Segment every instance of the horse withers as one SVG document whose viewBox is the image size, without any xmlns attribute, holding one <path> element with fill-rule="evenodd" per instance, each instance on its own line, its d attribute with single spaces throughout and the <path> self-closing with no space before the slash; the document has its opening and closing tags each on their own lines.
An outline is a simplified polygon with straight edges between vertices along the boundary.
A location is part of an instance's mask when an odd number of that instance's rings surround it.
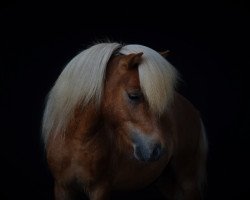
<svg viewBox="0 0 250 200">
<path fill-rule="evenodd" d="M 140 45 L 123 45 L 116 43 L 98 43 L 83 51 L 71 60 L 61 73 L 53 87 L 49 93 L 43 119 L 43 137 L 45 144 L 48 164 L 54 178 L 55 184 L 54 188 L 56 200 L 74 199 L 74 195 L 79 192 L 83 192 L 92 200 L 108 200 L 112 191 L 141 189 L 153 183 L 168 200 L 197 200 L 202 198 L 202 190 L 205 180 L 207 144 L 202 122 L 199 113 L 192 104 L 175 90 L 178 79 L 178 74 L 175 68 L 159 53 L 150 48 Z"/>
</svg>

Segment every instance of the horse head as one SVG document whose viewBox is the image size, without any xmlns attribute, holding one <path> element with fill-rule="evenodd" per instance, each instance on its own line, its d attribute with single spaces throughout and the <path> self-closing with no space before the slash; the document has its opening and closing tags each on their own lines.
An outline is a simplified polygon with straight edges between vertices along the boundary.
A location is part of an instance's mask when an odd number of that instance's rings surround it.
<svg viewBox="0 0 250 200">
<path fill-rule="evenodd" d="M 151 85 L 150 82 L 142 86 L 141 83 L 145 83 L 144 76 L 146 66 L 147 58 L 142 51 L 138 53 L 119 54 L 111 58 L 107 66 L 105 86 L 104 89 L 102 108 L 106 121 L 112 126 L 113 134 L 117 135 L 125 141 L 132 149 L 133 157 L 141 161 L 157 161 L 165 151 L 166 144 L 162 127 L 159 119 L 163 111 L 155 109 L 152 105 L 158 99 L 151 96 L 151 106 L 146 92 L 148 92 L 150 96 L 154 86 L 158 86 L 160 84 L 164 84 L 164 80 L 159 80 L 162 82 L 152 81 Z M 167 102 L 161 102 L 158 106 L 164 110 Z M 162 101 L 167 100 L 163 98 Z"/>
</svg>

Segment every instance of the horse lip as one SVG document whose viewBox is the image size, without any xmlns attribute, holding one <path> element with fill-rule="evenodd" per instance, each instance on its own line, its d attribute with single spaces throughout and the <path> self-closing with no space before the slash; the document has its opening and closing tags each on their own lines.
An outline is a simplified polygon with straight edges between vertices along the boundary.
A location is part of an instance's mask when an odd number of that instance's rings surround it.
<svg viewBox="0 0 250 200">
<path fill-rule="evenodd" d="M 148 151 L 137 145 L 133 145 L 134 147 L 134 157 L 138 160 L 144 162 L 152 162 L 160 160 L 160 159 L 165 152 L 166 151 L 161 148 L 162 147 L 156 148 L 152 151 Z"/>
<path fill-rule="evenodd" d="M 149 162 L 158 161 L 161 157 L 163 153 L 163 149 L 162 145 L 159 140 L 155 139 L 155 134 L 144 134 L 143 132 L 134 129 L 134 130 L 131 131 L 131 139 L 133 147 L 134 153 L 133 151 L 134 156 L 137 160 L 145 162 Z"/>
</svg>

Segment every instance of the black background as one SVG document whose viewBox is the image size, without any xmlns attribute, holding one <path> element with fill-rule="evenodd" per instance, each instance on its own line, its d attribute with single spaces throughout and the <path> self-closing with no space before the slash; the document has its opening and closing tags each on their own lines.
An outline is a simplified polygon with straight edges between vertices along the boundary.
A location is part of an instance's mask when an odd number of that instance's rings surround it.
<svg viewBox="0 0 250 200">
<path fill-rule="evenodd" d="M 250 111 L 248 98 L 249 88 L 249 39 L 250 35 L 249 26 L 250 9 L 244 1 L 207 3 L 177 3 L 151 1 L 135 5 L 135 2 L 113 2 L 113 4 L 93 2 L 89 4 L 46 3 L 20 3 L 8 1 L 1 3 L 0 14 L 0 42 L 1 52 L 0 56 L 1 78 L 0 86 L 1 102 L 0 112 L 1 116 L 0 145 L 1 182 L 0 199 L 52 199 L 53 180 L 47 168 L 42 144 L 40 138 L 40 128 L 45 96 L 63 68 L 71 58 L 94 42 L 108 39 L 129 44 L 133 43 L 142 44 L 158 51 L 171 50 L 171 55 L 167 58 L 178 70 L 182 76 L 183 81 L 179 84 L 179 91 L 191 101 L 200 111 L 207 130 L 210 150 L 208 160 L 208 184 L 207 199 L 250 199 L 249 169 L 249 115 Z M 152 197 L 153 200 L 155 194 L 143 191 L 129 199 Z"/>
</svg>

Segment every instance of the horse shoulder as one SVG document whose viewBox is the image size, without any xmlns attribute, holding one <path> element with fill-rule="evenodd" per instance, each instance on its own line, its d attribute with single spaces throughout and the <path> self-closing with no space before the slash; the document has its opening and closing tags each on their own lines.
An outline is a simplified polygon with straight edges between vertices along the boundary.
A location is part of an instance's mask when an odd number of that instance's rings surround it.
<svg viewBox="0 0 250 200">
<path fill-rule="evenodd" d="M 48 163 L 55 176 L 57 180 L 61 179 L 63 183 L 64 182 L 71 182 L 75 178 L 80 179 L 80 182 L 89 183 L 95 180 L 97 176 L 99 176 L 101 172 L 105 170 L 103 166 L 108 166 L 105 163 L 107 159 L 108 145 L 106 141 L 105 136 L 102 132 L 102 124 L 100 124 L 101 121 L 97 112 L 91 106 L 85 109 L 77 109 L 75 112 L 74 118 L 70 120 L 70 122 L 64 135 L 60 134 L 56 134 L 55 137 L 50 139 L 47 148 L 47 157 Z M 103 151 L 105 148 L 107 151 Z"/>
<path fill-rule="evenodd" d="M 173 128 L 174 146 L 174 151 L 177 162 L 184 164 L 189 162 L 196 152 L 199 145 L 201 134 L 201 120 L 199 112 L 189 100 L 188 100 L 180 94 L 176 93 L 175 96 L 174 102 L 172 108 L 172 120 L 171 118 Z"/>
<path fill-rule="evenodd" d="M 172 136 L 173 144 L 172 157 L 169 163 L 161 177 L 160 181 L 156 184 L 160 184 L 158 186 L 164 195 L 170 199 L 174 199 L 183 197 L 187 197 L 190 199 L 199 199 L 201 188 L 202 182 L 204 182 L 205 160 L 204 148 L 201 143 L 202 133 L 202 128 L 200 116 L 199 111 L 184 97 L 180 94 L 176 93 L 173 104 L 169 111 L 169 116 L 171 127 Z"/>
</svg>

